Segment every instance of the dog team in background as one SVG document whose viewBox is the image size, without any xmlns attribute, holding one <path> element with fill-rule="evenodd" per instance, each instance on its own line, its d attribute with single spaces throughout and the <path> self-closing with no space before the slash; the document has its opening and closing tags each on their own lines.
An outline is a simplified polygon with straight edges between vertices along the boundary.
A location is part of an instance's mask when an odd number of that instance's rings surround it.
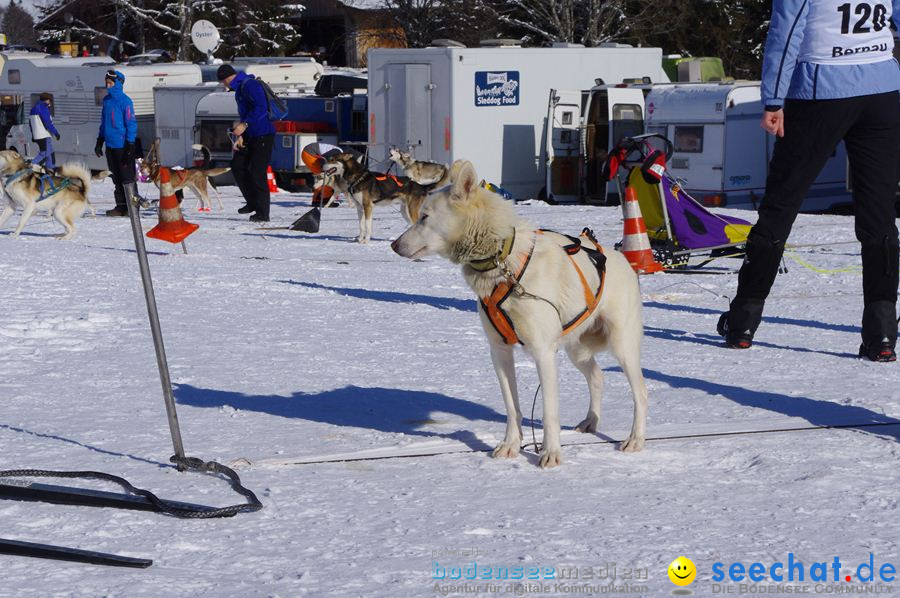
<svg viewBox="0 0 900 598">
<path fill-rule="evenodd" d="M 535 361 L 542 388 L 544 437 L 538 463 L 544 468 L 562 463 L 556 353 L 561 348 L 588 382 L 589 406 L 585 418 L 574 428 L 581 433 L 598 432 L 603 375 L 593 356 L 607 348 L 618 361 L 630 385 L 635 410 L 630 434 L 618 447 L 627 453 L 643 449 L 648 398 L 639 358 L 643 333 L 640 290 L 635 272 L 619 252 L 605 250 L 586 228 L 578 238 L 538 229 L 519 218 L 512 203 L 480 185 L 473 164 L 461 159 L 449 165 L 416 160 L 410 153 L 393 148 L 388 156 L 405 174 L 396 175 L 369 170 L 361 155 L 334 146 L 313 156 L 319 177 L 317 185 L 340 190 L 357 208 L 360 244 L 371 241 L 373 209 L 397 203 L 410 227 L 390 245 L 397 254 L 412 259 L 434 254 L 460 265 L 463 277 L 478 300 L 478 310 L 507 413 L 506 434 L 493 453 L 495 457 L 516 457 L 521 450 L 523 413 L 518 398 L 513 347 L 521 343 Z M 834 25 L 837 0 L 785 0 L 775 3 L 764 53 L 762 90 L 765 112 L 760 126 L 776 137 L 765 194 L 751 232 L 735 298 L 716 326 L 729 348 L 748 349 L 752 344 L 792 226 L 804 197 L 830 154 L 841 140 L 846 144 L 853 181 L 856 235 L 861 245 L 863 300 L 861 357 L 878 362 L 896 361 L 897 319 L 896 309 L 900 250 L 894 212 L 900 139 L 900 70 L 889 49 L 894 44 L 889 27 L 851 28 Z M 51 137 L 60 138 L 51 116 L 52 97 L 43 93 L 30 112 L 32 135 L 40 150 L 30 166 L 14 151 L 0 151 L 0 179 L 7 204 L 0 214 L 0 226 L 19 208 L 24 211 L 12 236 L 18 236 L 34 210 L 47 209 L 66 230 L 59 238 L 70 239 L 86 206 L 91 176 L 79 165 L 55 165 Z M 246 203 L 238 211 L 256 222 L 268 222 L 270 201 L 266 172 L 271 156 L 274 133 L 266 89 L 255 78 L 224 64 L 217 72 L 220 83 L 234 92 L 240 120 L 231 130 L 234 153 L 231 169 Z M 115 184 L 116 205 L 107 216 L 126 216 L 126 189 L 134 185 L 136 124 L 133 105 L 123 89 L 125 76 L 110 69 L 95 153 L 101 157 L 105 145 L 109 171 Z M 177 188 L 192 188 L 204 208 L 209 206 L 208 179 L 229 169 L 188 168 L 173 181 Z M 140 171 L 158 185 L 159 151 L 151 151 Z M 885 21 L 898 20 L 887 5 Z"/>
</svg>

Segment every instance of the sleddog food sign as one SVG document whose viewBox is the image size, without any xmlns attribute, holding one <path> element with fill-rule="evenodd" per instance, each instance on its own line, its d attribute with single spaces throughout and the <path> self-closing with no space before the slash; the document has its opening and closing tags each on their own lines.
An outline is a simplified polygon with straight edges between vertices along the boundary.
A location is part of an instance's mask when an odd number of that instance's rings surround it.
<svg viewBox="0 0 900 598">
<path fill-rule="evenodd" d="M 479 107 L 486 106 L 511 106 L 519 104 L 520 84 L 519 71 L 476 71 L 475 76 L 475 105 Z"/>
</svg>

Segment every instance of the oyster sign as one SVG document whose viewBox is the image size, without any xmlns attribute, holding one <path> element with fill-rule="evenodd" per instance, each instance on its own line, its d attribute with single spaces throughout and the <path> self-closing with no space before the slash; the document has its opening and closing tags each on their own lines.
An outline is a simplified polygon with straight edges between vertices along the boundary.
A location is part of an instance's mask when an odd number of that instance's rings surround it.
<svg viewBox="0 0 900 598">
<path fill-rule="evenodd" d="M 475 106 L 510 106 L 519 104 L 520 86 L 519 71 L 476 71 L 475 76 Z"/>
</svg>

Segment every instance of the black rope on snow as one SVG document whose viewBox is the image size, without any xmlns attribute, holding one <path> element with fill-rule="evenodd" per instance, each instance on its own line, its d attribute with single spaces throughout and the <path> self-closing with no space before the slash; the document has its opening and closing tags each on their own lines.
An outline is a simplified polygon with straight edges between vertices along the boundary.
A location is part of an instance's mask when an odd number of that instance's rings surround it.
<svg viewBox="0 0 900 598">
<path fill-rule="evenodd" d="M 205 462 L 198 458 L 172 456 L 170 461 L 174 462 L 180 471 L 189 470 L 219 474 L 229 478 L 232 488 L 247 499 L 247 503 L 206 510 L 199 510 L 177 507 L 147 490 L 137 488 L 123 478 L 102 472 L 90 471 L 54 471 L 34 469 L 25 469 L 0 471 L 0 477 L 51 477 L 92 479 L 108 481 L 118 484 L 131 493 L 143 497 L 153 504 L 159 511 L 180 518 L 203 519 L 234 516 L 239 513 L 259 511 L 263 506 L 253 492 L 242 485 L 239 476 L 231 469 L 216 462 Z"/>
</svg>

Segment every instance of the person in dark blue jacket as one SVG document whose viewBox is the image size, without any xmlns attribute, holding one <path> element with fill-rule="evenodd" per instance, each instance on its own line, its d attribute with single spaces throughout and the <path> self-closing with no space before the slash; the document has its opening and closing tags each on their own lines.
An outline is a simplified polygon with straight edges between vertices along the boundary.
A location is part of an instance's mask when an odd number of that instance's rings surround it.
<svg viewBox="0 0 900 598">
<path fill-rule="evenodd" d="M 30 112 L 31 119 L 32 137 L 40 150 L 33 160 L 34 165 L 43 163 L 46 169 L 51 170 L 55 169 L 55 158 L 50 135 L 60 140 L 60 135 L 53 122 L 50 112 L 50 107 L 52 100 L 52 94 L 45 92 L 40 94 L 39 101 L 35 103 Z"/>
<path fill-rule="evenodd" d="M 137 132 L 137 124 L 132 100 L 124 93 L 123 86 L 126 77 L 120 71 L 110 70 L 106 73 L 105 80 L 108 94 L 103 98 L 101 121 L 95 152 L 98 157 L 102 157 L 104 142 L 106 146 L 107 164 L 114 182 L 116 207 L 106 212 L 106 216 L 128 216 L 125 189 L 125 185 L 134 185 L 135 179 L 134 145 Z"/>
<path fill-rule="evenodd" d="M 900 137 L 900 69 L 892 52 L 894 45 L 890 24 L 900 25 L 900 0 L 849 3 L 845 0 L 774 0 L 763 60 L 762 97 L 764 112 L 761 126 L 776 138 L 764 195 L 759 208 L 759 218 L 749 234 L 746 258 L 740 271 L 736 296 L 716 327 L 730 348 L 748 349 L 761 320 L 764 303 L 772 287 L 790 230 L 808 190 L 840 141 L 845 142 L 852 178 L 856 236 L 861 245 L 863 301 L 860 357 L 883 362 L 896 361 L 898 276 L 898 230 L 895 224 L 898 152 Z"/>
<path fill-rule="evenodd" d="M 243 72 L 237 73 L 231 65 L 223 64 L 217 71 L 218 80 L 229 89 L 234 91 L 240 119 L 239 123 L 231 131 L 237 138 L 231 166 L 232 172 L 247 205 L 237 210 L 242 214 L 255 212 L 249 219 L 255 222 L 265 222 L 269 221 L 270 195 L 266 175 L 270 163 L 275 131 L 269 118 L 267 97 L 264 88 L 254 77 Z"/>
</svg>

